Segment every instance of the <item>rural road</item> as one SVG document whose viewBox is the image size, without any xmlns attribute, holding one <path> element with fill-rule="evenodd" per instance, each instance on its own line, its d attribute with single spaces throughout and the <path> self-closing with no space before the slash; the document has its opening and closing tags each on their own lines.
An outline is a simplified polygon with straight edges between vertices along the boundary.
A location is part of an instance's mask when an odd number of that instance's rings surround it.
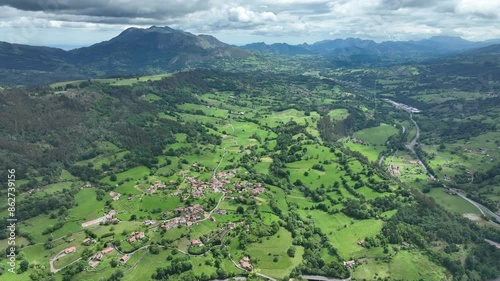
<svg viewBox="0 0 500 281">
<path fill-rule="evenodd" d="M 418 125 L 414 119 L 413 118 L 413 114 L 410 112 L 409 111 L 410 119 L 415 126 L 416 128 L 416 134 L 415 136 L 410 143 L 405 146 L 412 152 L 412 153 L 416 155 L 414 148 L 420 136 L 420 130 Z"/>
<path fill-rule="evenodd" d="M 329 277 L 314 275 L 302 275 L 303 278 L 310 280 L 314 280 L 329 281 L 347 281 L 351 280 L 351 277 L 350 277 L 346 279 L 340 279 Z"/>
<path fill-rule="evenodd" d="M 413 118 L 413 116 L 412 112 L 408 112 L 410 116 L 410 119 L 415 126 L 416 130 L 416 134 L 415 136 L 409 144 L 405 145 L 405 147 L 411 151 L 420 162 L 424 163 L 425 162 L 421 159 L 419 157 L 415 151 L 415 149 L 414 149 L 420 136 L 420 131 L 419 127 L 417 123 Z M 422 165 L 426 173 L 430 178 L 434 179 L 434 176 L 431 174 L 429 172 L 426 165 Z"/>
<path fill-rule="evenodd" d="M 499 223 L 500 223 L 500 216 L 496 214 L 483 205 L 471 199 L 466 197 L 464 194 L 458 193 L 456 194 L 473 205 L 480 210 L 483 215 L 485 215 L 485 213 L 491 216 Z"/>
<path fill-rule="evenodd" d="M 494 241 L 488 239 L 484 239 L 484 241 L 491 245 L 495 246 L 496 248 L 500 249 L 500 243 L 498 243 Z"/>
<path fill-rule="evenodd" d="M 82 259 L 81 257 L 74 261 L 59 269 L 56 269 L 54 266 L 54 262 L 60 258 L 61 258 L 67 255 L 67 254 L 64 253 L 64 249 L 63 251 L 59 252 L 55 257 L 49 260 L 50 268 L 50 272 L 52 273 L 56 273 L 68 266 Z"/>
</svg>

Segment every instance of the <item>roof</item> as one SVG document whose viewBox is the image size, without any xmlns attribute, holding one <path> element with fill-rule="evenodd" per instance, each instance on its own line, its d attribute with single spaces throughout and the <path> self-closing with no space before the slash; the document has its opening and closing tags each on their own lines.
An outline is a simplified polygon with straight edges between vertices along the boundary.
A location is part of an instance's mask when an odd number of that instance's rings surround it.
<svg viewBox="0 0 500 281">
<path fill-rule="evenodd" d="M 109 247 L 101 251 L 103 254 L 106 254 L 111 252 L 115 249 L 111 247 Z"/>
<path fill-rule="evenodd" d="M 66 252 L 71 252 L 76 251 L 76 247 L 74 246 L 70 247 L 67 248 L 63 250 Z"/>
<path fill-rule="evenodd" d="M 191 239 L 191 244 L 201 244 L 202 243 L 201 240 L 197 239 L 193 239 L 192 241 Z"/>
<path fill-rule="evenodd" d="M 245 261 L 241 261 L 240 263 L 243 268 L 251 268 L 251 264 L 250 263 Z"/>
</svg>

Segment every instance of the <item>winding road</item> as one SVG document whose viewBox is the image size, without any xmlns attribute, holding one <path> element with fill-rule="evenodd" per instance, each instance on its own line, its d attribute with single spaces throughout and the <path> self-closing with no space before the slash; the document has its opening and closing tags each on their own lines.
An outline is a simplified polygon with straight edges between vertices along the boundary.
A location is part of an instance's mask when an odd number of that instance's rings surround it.
<svg viewBox="0 0 500 281">
<path fill-rule="evenodd" d="M 485 215 L 487 214 L 491 216 L 499 223 L 500 223 L 500 216 L 493 212 L 483 205 L 467 197 L 463 194 L 461 193 L 457 193 L 457 195 L 472 204 L 477 208 L 478 208 L 483 215 Z"/>
<path fill-rule="evenodd" d="M 493 217 L 497 222 L 498 223 L 500 223 L 500 216 L 493 212 L 483 205 L 467 197 L 466 196 L 466 195 L 461 193 L 457 193 L 458 197 L 459 196 L 473 205 L 480 210 L 480 211 L 483 215 L 487 214 Z M 417 158 L 419 161 L 423 162 L 418 156 L 415 152 L 414 148 L 420 136 L 420 131 L 419 127 L 417 123 L 413 118 L 413 114 L 409 111 L 410 117 L 410 119 L 415 126 L 416 130 L 416 135 L 409 144 L 406 145 L 406 148 L 410 150 Z M 433 177 L 429 172 L 424 164 L 423 166 L 427 174 L 431 177 Z M 446 187 L 445 185 L 442 186 Z"/>
<path fill-rule="evenodd" d="M 77 262 L 82 259 L 81 257 L 72 262 L 61 268 L 57 269 L 54 266 L 54 262 L 60 258 L 61 258 L 67 255 L 64 251 L 59 252 L 55 257 L 49 260 L 50 268 L 50 272 L 52 273 L 56 273 L 60 271 L 66 267 L 71 265 L 72 264 Z"/>
<path fill-rule="evenodd" d="M 418 125 L 414 119 L 413 118 L 413 114 L 410 112 L 409 111 L 410 119 L 415 126 L 416 130 L 416 134 L 415 136 L 409 144 L 405 145 L 405 147 L 409 149 L 414 155 L 418 157 L 414 149 L 417 142 L 420 136 L 420 130 Z"/>
</svg>

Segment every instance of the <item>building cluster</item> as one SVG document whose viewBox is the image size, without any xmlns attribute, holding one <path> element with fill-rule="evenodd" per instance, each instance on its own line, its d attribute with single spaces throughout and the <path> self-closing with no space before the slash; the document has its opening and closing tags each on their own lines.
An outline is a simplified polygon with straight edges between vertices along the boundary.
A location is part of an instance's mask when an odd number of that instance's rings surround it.
<svg viewBox="0 0 500 281">
<path fill-rule="evenodd" d="M 131 243 L 133 243 L 138 240 L 140 240 L 146 237 L 144 232 L 132 232 L 129 237 L 128 241 Z"/>
<path fill-rule="evenodd" d="M 238 181 L 234 181 L 233 185 L 235 186 L 235 191 L 237 190 L 240 192 L 250 192 L 254 195 L 258 195 L 263 193 L 265 192 L 265 188 L 263 187 L 261 183 L 257 183 L 247 182 L 242 183 Z"/>
<path fill-rule="evenodd" d="M 161 190 L 166 188 L 166 185 L 162 182 L 159 180 L 155 180 L 153 184 L 151 184 L 147 190 L 148 193 L 151 194 L 157 191 L 157 190 Z"/>
<path fill-rule="evenodd" d="M 218 193 L 221 192 L 226 192 L 227 187 L 230 183 L 230 178 L 234 177 L 236 173 L 235 168 L 230 172 L 219 172 L 207 182 L 197 179 L 193 177 L 188 177 L 187 180 L 190 185 L 192 189 L 192 193 L 194 197 L 200 197 L 204 195 L 205 190 L 210 189 L 214 192 Z"/>
<path fill-rule="evenodd" d="M 114 251 L 114 248 L 112 247 L 108 247 L 96 253 L 90 257 L 89 256 L 88 262 L 91 268 L 94 268 L 98 266 L 102 260 L 104 255 L 108 254 Z"/>
<path fill-rule="evenodd" d="M 169 230 L 175 228 L 180 225 L 185 225 L 187 221 L 184 217 L 176 217 L 161 226 L 161 228 L 165 230 Z"/>
<path fill-rule="evenodd" d="M 176 214 L 181 216 L 172 219 L 162 225 L 161 228 L 165 230 L 169 230 L 175 228 L 180 225 L 185 225 L 190 226 L 194 223 L 208 216 L 208 212 L 205 211 L 199 204 L 195 204 L 195 205 L 187 207 L 179 207 L 174 210 Z"/>
<path fill-rule="evenodd" d="M 119 200 L 119 199 L 121 196 L 121 194 L 113 191 L 110 191 L 109 194 L 112 198 L 115 201 Z"/>
<path fill-rule="evenodd" d="M 208 187 L 208 184 L 200 180 L 196 179 L 193 177 L 188 177 L 187 180 L 188 182 L 191 186 L 192 193 L 194 197 L 199 197 L 203 196 L 204 192 Z"/>
<path fill-rule="evenodd" d="M 194 221 L 200 220 L 202 217 L 202 215 L 205 216 L 208 214 L 199 204 L 195 204 L 195 205 L 187 207 L 179 207 L 174 209 L 175 213 L 178 214 L 183 214 L 184 218 L 189 221 L 189 220 Z"/>
<path fill-rule="evenodd" d="M 351 141 L 354 143 L 356 143 L 364 145 L 366 144 L 363 140 L 356 138 L 352 137 L 354 138 L 351 138 Z"/>
<path fill-rule="evenodd" d="M 103 216 L 96 219 L 85 222 L 80 225 L 85 228 L 86 227 L 97 224 L 102 223 L 107 223 L 105 222 L 112 223 L 116 223 L 120 221 L 116 216 L 117 212 L 114 210 L 112 210 Z"/>
</svg>

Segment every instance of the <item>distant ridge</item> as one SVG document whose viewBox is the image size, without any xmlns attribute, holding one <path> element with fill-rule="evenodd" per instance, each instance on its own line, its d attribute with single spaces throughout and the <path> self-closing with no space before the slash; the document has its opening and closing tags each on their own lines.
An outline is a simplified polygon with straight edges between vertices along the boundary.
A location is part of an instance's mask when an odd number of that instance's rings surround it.
<svg viewBox="0 0 500 281">
<path fill-rule="evenodd" d="M 84 78 L 143 74 L 148 74 L 178 70 L 223 58 L 243 58 L 251 55 L 248 51 L 223 43 L 214 37 L 207 35 L 196 35 L 167 27 L 153 26 L 147 29 L 133 28 L 128 28 L 112 39 L 89 46 L 68 51 L 56 48 L 40 47 L 0 42 L 0 81 L 10 80 L 16 82 L 19 71 L 23 71 L 23 76 L 18 78 L 26 81 L 26 75 L 34 79 L 35 83 L 40 82 L 36 77 L 48 76 L 52 77 L 48 81 L 56 80 L 62 76 L 66 79 L 71 78 L 79 79 Z"/>
<path fill-rule="evenodd" d="M 372 40 L 366 40 L 355 38 L 324 40 L 311 44 L 291 45 L 284 43 L 267 44 L 263 43 L 254 43 L 242 46 L 243 49 L 283 54 L 287 55 L 292 54 L 314 54 L 329 55 L 341 52 L 349 54 L 354 53 L 385 55 L 389 54 L 396 55 L 409 55 L 416 54 L 437 53 L 458 52 L 500 43 L 500 39 L 477 42 L 468 41 L 459 37 L 443 36 L 436 36 L 431 38 L 415 41 L 386 41 L 378 43 Z"/>
<path fill-rule="evenodd" d="M 416 41 L 387 41 L 378 43 L 374 41 L 355 38 L 325 40 L 310 44 L 291 45 L 286 43 L 267 44 L 260 42 L 238 47 L 227 44 L 210 35 L 197 35 L 168 27 L 152 26 L 144 29 L 132 27 L 125 30 L 115 37 L 93 45 L 67 51 L 56 48 L 33 46 L 0 42 L 0 85 L 34 85 L 67 80 L 119 76 L 142 75 L 176 71 L 188 68 L 211 65 L 218 59 L 238 59 L 255 55 L 254 51 L 287 55 L 322 55 L 327 57 L 327 61 L 333 65 L 361 64 L 366 65 L 377 63 L 396 63 L 417 58 L 421 61 L 431 58 L 439 58 L 443 56 L 498 44 L 500 40 L 490 40 L 482 42 L 471 42 L 458 37 L 438 36 Z M 479 54 L 471 52 L 469 56 L 479 56 Z"/>
</svg>

